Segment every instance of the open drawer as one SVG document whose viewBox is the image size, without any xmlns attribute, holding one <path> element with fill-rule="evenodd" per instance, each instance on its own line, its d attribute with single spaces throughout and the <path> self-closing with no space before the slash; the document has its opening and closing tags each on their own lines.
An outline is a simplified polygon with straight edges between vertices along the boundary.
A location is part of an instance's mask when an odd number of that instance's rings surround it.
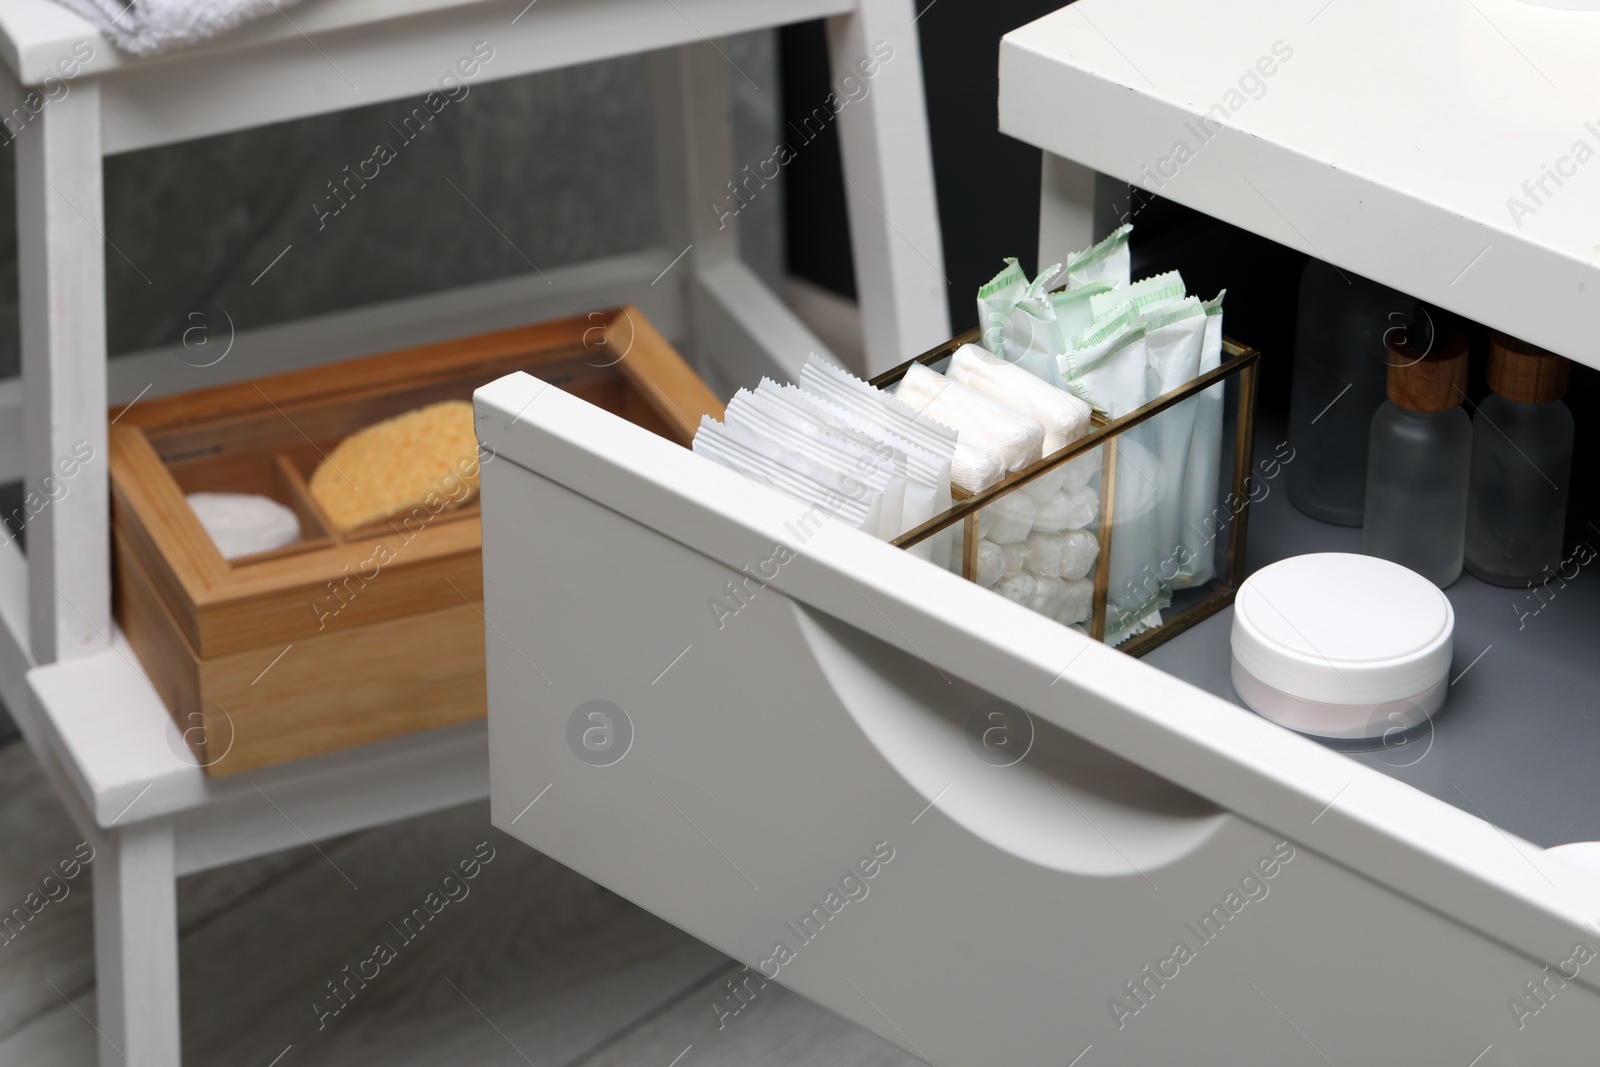
<svg viewBox="0 0 1600 1067">
<path fill-rule="evenodd" d="M 1222 1064 L 1251 1067 L 1335 1064 L 1549 1064 L 1583 1062 L 1600 1032 L 1599 881 L 1471 813 L 1243 710 L 1188 680 L 1108 648 L 856 530 L 804 521 L 801 506 L 522 373 L 477 391 L 478 437 L 508 461 L 484 468 L 483 507 L 492 812 L 495 825 L 791 988 L 935 1064 Z"/>
</svg>

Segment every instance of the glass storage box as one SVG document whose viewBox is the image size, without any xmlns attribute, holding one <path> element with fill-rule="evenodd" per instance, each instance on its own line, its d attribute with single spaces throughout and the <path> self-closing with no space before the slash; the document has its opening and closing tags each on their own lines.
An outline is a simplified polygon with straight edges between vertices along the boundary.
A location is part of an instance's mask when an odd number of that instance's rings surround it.
<svg viewBox="0 0 1600 1067">
<path fill-rule="evenodd" d="M 1127 414 L 1113 419 L 1095 411 L 1091 430 L 1082 438 L 974 495 L 955 488 L 953 507 L 892 541 L 899 548 L 921 545 L 952 529 L 955 535 L 934 541 L 936 560 L 972 581 L 980 581 L 982 541 L 1008 523 L 1008 509 L 1031 510 L 1016 495 L 1049 482 L 1082 480 L 1087 465 L 1093 519 L 1079 528 L 1094 537 L 1094 563 L 1081 577 L 1057 578 L 1028 605 L 1138 656 L 1231 603 L 1243 578 L 1243 561 L 1253 483 L 1251 469 L 1259 351 L 1224 338 L 1221 366 Z M 1169 453 L 1157 444 L 1163 435 L 1194 422 L 1193 411 L 1204 403 L 1220 406 L 1222 443 L 1214 469 L 1165 472 L 1160 457 Z M 872 385 L 891 390 L 914 362 L 942 372 L 958 347 L 981 340 L 976 328 L 873 379 Z M 1201 502 L 1181 516 L 1176 537 L 1151 530 L 1161 500 L 1183 512 L 1180 496 Z M 1016 553 L 1030 550 L 1025 542 L 1011 540 L 1000 548 Z M 1277 473 L 1269 467 L 1261 473 L 1269 479 Z"/>
</svg>

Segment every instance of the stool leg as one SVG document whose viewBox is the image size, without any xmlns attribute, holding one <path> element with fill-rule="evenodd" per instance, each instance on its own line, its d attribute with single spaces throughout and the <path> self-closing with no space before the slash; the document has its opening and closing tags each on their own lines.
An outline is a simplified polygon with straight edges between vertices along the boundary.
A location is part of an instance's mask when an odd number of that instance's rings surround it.
<svg viewBox="0 0 1600 1067">
<path fill-rule="evenodd" d="M 796 317 L 739 256 L 738 216 L 753 197 L 775 197 L 779 164 L 777 155 L 737 169 L 733 161 L 728 59 L 708 42 L 660 51 L 653 59 L 660 200 L 664 232 L 672 255 L 688 250 L 682 262 L 663 280 L 682 286 L 693 336 L 692 356 L 715 369 L 713 387 L 754 386 L 764 374 L 780 381 L 796 381 L 809 352 L 835 359 L 824 343 Z"/>
<path fill-rule="evenodd" d="M 144 823 L 111 830 L 93 862 L 94 911 L 100 1067 L 179 1067 L 181 1058 L 176 887 L 172 828 L 166 823 Z"/>
<path fill-rule="evenodd" d="M 829 19 L 829 40 L 855 266 L 869 374 L 880 373 L 946 340 L 951 333 L 942 241 L 935 193 L 921 62 L 912 0 L 860 0 L 855 12 Z"/>
<path fill-rule="evenodd" d="M 31 653 L 39 665 L 101 649 L 110 632 L 110 594 L 106 387 L 105 288 L 99 86 L 93 80 L 72 81 L 65 96 L 41 103 L 37 114 L 15 133 L 25 489 Z"/>
</svg>

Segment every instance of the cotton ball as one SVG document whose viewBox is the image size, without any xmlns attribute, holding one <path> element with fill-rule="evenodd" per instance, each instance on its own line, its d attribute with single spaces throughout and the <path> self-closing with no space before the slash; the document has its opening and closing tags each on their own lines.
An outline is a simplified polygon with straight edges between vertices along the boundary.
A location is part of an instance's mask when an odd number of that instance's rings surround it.
<svg viewBox="0 0 1600 1067">
<path fill-rule="evenodd" d="M 1022 541 L 1033 526 L 1039 506 L 1024 493 L 1010 492 L 979 511 L 979 534 L 998 544 L 1005 544 Z"/>
<path fill-rule="evenodd" d="M 1004 576 L 995 587 L 995 591 L 1009 600 L 1027 606 L 1031 599 L 1035 590 L 1035 580 L 1024 571 Z"/>
<path fill-rule="evenodd" d="M 1085 487 L 1075 491 L 1064 491 L 1038 510 L 1031 527 L 1047 532 L 1056 532 L 1080 529 L 1092 523 L 1098 515 L 1099 501 L 1098 491 Z"/>
<path fill-rule="evenodd" d="M 1019 487 L 1021 492 L 1025 493 L 1038 504 L 1044 505 L 1066 485 L 1070 475 L 1070 463 L 1052 469 Z"/>
<path fill-rule="evenodd" d="M 1071 595 L 1071 590 L 1068 584 L 1057 578 L 1036 578 L 1035 590 L 1028 604 L 1035 611 L 1052 618 L 1065 607 Z"/>
<path fill-rule="evenodd" d="M 1069 491 L 1076 491 L 1086 486 L 1094 475 L 1101 470 L 1101 449 L 1097 447 L 1063 464 L 1059 468 L 1063 473 L 1062 488 Z"/>
<path fill-rule="evenodd" d="M 1100 549 L 1099 539 L 1091 531 L 1079 529 L 1062 534 L 1059 576 L 1065 579 L 1081 579 L 1088 575 L 1096 563 Z"/>
<path fill-rule="evenodd" d="M 1004 562 L 1004 554 L 1000 546 L 987 539 L 980 538 L 977 543 L 976 577 L 977 583 L 986 588 L 993 588 L 1005 573 Z"/>
<path fill-rule="evenodd" d="M 223 557 L 230 560 L 282 548 L 301 541 L 299 518 L 290 509 L 264 496 L 248 494 L 198 492 L 187 495 L 189 505 Z"/>
<path fill-rule="evenodd" d="M 1066 593 L 1053 616 L 1059 622 L 1069 625 L 1086 621 L 1090 618 L 1093 608 L 1094 582 L 1086 580 L 1074 580 L 1061 583 L 1066 587 Z"/>
<path fill-rule="evenodd" d="M 1025 542 L 1027 557 L 1026 568 L 1036 576 L 1054 578 L 1059 577 L 1062 559 L 1063 535 L 1035 530 L 1031 532 Z"/>
</svg>

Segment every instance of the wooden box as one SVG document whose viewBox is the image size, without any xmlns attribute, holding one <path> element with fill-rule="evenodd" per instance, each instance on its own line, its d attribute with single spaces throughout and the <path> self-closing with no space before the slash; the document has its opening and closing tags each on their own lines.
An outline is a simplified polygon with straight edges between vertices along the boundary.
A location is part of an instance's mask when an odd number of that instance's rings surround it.
<svg viewBox="0 0 1600 1067">
<path fill-rule="evenodd" d="M 480 520 L 476 502 L 417 513 L 341 535 L 326 521 L 306 486 L 317 465 L 348 433 L 436 400 L 470 399 L 475 387 L 521 369 L 681 444 L 689 444 L 703 414 L 721 418 L 722 405 L 636 309 L 627 308 L 372 357 L 135 404 L 113 411 L 110 438 L 115 615 L 198 763 L 214 775 L 226 775 L 481 717 L 486 711 Z M 303 540 L 282 550 L 225 561 L 184 498 L 196 491 L 258 492 L 289 506 L 300 518 Z"/>
</svg>

